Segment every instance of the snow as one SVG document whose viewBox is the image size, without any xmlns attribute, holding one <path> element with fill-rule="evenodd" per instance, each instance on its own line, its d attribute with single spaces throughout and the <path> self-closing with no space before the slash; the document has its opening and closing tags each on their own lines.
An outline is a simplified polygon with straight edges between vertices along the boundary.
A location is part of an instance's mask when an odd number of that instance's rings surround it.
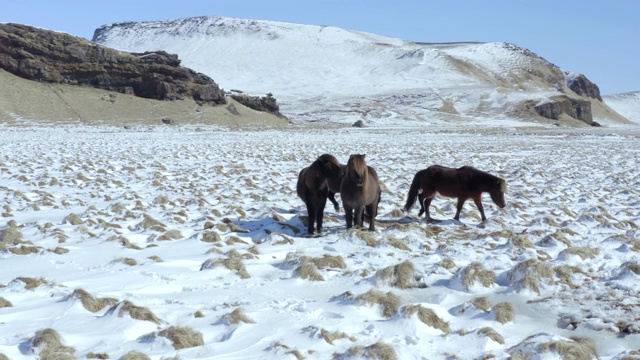
<svg viewBox="0 0 640 360">
<path fill-rule="evenodd" d="M 640 91 L 633 92 L 613 95 L 602 96 L 606 104 L 607 104 L 613 108 L 619 113 L 627 118 L 636 124 L 640 124 Z"/>
<path fill-rule="evenodd" d="M 110 127 L 106 126 L 3 126 L 0 153 L 1 244 L 0 297 L 13 305 L 0 308 L 0 353 L 13 360 L 38 357 L 33 338 L 39 330 L 53 328 L 80 359 L 92 352 L 116 359 L 135 349 L 155 359 L 177 356 L 182 359 L 239 358 L 348 358 L 350 353 L 371 358 L 376 344 L 388 344 L 400 359 L 506 358 L 518 351 L 533 358 L 560 359 L 557 348 L 548 344 L 577 337 L 591 339 L 601 359 L 620 359 L 639 350 L 640 288 L 638 269 L 640 245 L 640 137 L 636 128 L 574 130 L 557 128 L 524 128 L 508 118 L 504 128 L 459 124 L 428 127 L 320 128 L 297 126 L 280 129 L 233 130 L 209 126 Z M 368 164 L 376 168 L 384 185 L 375 232 L 345 230 L 344 213 L 326 207 L 324 235 L 307 238 L 303 221 L 307 209 L 294 192 L 298 171 L 328 151 L 344 163 L 351 153 L 366 153 Z M 437 197 L 432 204 L 431 215 L 444 221 L 433 225 L 401 212 L 412 176 L 433 163 L 451 166 L 472 165 L 506 179 L 508 186 L 506 209 L 498 209 L 485 194 L 483 201 L 488 220 L 482 224 L 472 202 L 466 204 L 459 222 L 452 220 L 456 200 Z M 409 261 L 414 266 L 414 287 L 401 289 L 376 274 L 379 270 Z M 201 333 L 205 344 L 178 350 L 161 332 L 173 326 L 187 327 Z M 323 282 L 301 278 L 302 256 L 314 259 L 327 255 L 343 259 L 344 266 L 315 267 Z M 373 290 L 397 295 L 400 305 L 385 317 L 382 305 L 365 303 L 361 296 Z M 417 314 L 407 315 L 408 305 L 431 310 L 449 326 L 449 332 L 422 322 Z M 97 298 L 112 298 L 116 301 L 91 312 L 82 303 L 73 290 L 82 289 Z M 149 309 L 160 321 L 139 320 L 123 310 L 125 301 Z M 487 286 L 463 277 L 476 268 L 496 275 Z M 504 323 L 497 321 L 498 305 L 510 302 L 516 315 Z M 252 322 L 234 322 L 229 314 L 240 308 Z M 228 268 L 221 263 L 238 254 L 244 267 Z M 28 278 L 47 280 L 42 284 L 28 289 Z M 488 307 L 476 306 L 477 298 L 484 298 Z M 488 336 L 489 327 L 503 339 Z M 22 255 L 17 249 L 33 249 Z"/>
</svg>

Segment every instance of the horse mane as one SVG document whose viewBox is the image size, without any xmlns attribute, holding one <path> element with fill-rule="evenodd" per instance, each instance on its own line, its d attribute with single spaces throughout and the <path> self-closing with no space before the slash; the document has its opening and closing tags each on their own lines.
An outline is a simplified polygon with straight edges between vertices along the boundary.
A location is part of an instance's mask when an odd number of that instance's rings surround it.
<svg viewBox="0 0 640 360">
<path fill-rule="evenodd" d="M 464 170 L 468 175 L 470 179 L 475 177 L 478 180 L 487 185 L 491 185 L 489 187 L 493 189 L 498 189 L 505 194 L 507 190 L 506 181 L 501 178 L 484 171 L 475 168 L 471 166 L 464 166 L 458 169 L 460 170 Z"/>
<path fill-rule="evenodd" d="M 347 170 L 352 169 L 362 176 L 366 175 L 368 171 L 368 167 L 365 161 L 365 154 L 357 154 L 355 155 L 351 155 L 347 164 Z"/>
</svg>

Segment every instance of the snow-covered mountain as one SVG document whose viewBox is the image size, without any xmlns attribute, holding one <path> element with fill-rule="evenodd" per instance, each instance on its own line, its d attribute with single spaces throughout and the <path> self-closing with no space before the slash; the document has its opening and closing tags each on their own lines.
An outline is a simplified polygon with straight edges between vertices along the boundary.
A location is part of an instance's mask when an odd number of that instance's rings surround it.
<svg viewBox="0 0 640 360">
<path fill-rule="evenodd" d="M 608 95 L 603 97 L 604 101 L 622 115 L 626 117 L 633 122 L 640 124 L 640 90 L 635 92 L 631 92 L 613 95 Z"/>
<path fill-rule="evenodd" d="M 218 17 L 199 17 L 174 20 L 146 22 L 128 22 L 106 25 L 96 30 L 93 40 L 109 47 L 134 52 L 162 50 L 179 55 L 183 65 L 209 75 L 226 90 L 239 89 L 257 95 L 273 93 L 279 101 L 283 113 L 295 120 L 350 122 L 360 119 L 381 125 L 411 120 L 429 123 L 444 119 L 475 119 L 530 118 L 535 117 L 532 107 L 562 95 L 591 100 L 596 121 L 627 121 L 601 102 L 575 94 L 567 85 L 574 75 L 552 64 L 528 50 L 509 43 L 462 43 L 426 44 L 333 27 Z"/>
</svg>

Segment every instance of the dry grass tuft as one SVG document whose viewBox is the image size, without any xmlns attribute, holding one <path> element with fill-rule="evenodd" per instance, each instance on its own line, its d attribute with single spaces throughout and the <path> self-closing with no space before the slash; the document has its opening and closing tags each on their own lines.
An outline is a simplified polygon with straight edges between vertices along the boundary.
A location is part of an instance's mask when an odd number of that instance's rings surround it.
<svg viewBox="0 0 640 360">
<path fill-rule="evenodd" d="M 255 323 L 255 321 L 246 315 L 246 314 L 243 308 L 239 307 L 235 308 L 231 313 L 225 314 L 223 318 L 230 324 L 251 323 Z"/>
<path fill-rule="evenodd" d="M 240 237 L 232 235 L 230 235 L 225 242 L 226 245 L 231 245 L 239 243 L 242 244 L 248 245 L 248 243 L 240 238 Z"/>
<path fill-rule="evenodd" d="M 56 248 L 52 250 L 53 249 L 48 249 L 47 251 L 60 255 L 68 253 L 71 250 L 69 250 L 65 248 L 60 247 L 56 247 Z"/>
<path fill-rule="evenodd" d="M 8 227 L 0 231 L 0 250 L 3 250 L 7 248 L 7 246 L 20 244 L 22 242 L 23 236 L 14 222 L 10 222 L 9 227 Z"/>
<path fill-rule="evenodd" d="M 513 321 L 515 318 L 515 307 L 509 302 L 500 302 L 493 307 L 493 313 L 494 311 L 496 321 L 497 321 L 503 324 Z"/>
<path fill-rule="evenodd" d="M 210 243 L 218 242 L 222 240 L 220 235 L 215 231 L 207 231 L 202 234 L 201 241 L 205 242 Z"/>
<path fill-rule="evenodd" d="M 16 279 L 25 283 L 25 289 L 28 290 L 32 290 L 42 285 L 52 285 L 50 282 L 43 278 L 20 277 L 19 277 Z"/>
<path fill-rule="evenodd" d="M 405 260 L 405 262 L 376 271 L 376 285 L 387 284 L 391 286 L 403 289 L 413 288 L 416 287 L 416 278 L 414 266 L 411 262 Z"/>
<path fill-rule="evenodd" d="M 337 340 L 344 339 L 348 339 L 352 342 L 356 342 L 356 338 L 348 336 L 346 333 L 338 331 L 331 332 L 327 330 L 323 329 L 321 329 L 320 334 L 322 337 L 328 344 L 333 345 L 333 342 Z"/>
<path fill-rule="evenodd" d="M 111 307 L 108 311 L 108 313 L 112 313 L 118 311 L 117 317 L 123 317 L 126 313 L 132 318 L 137 320 L 148 321 L 152 322 L 159 325 L 161 322 L 161 320 L 147 308 L 134 305 L 134 304 L 126 300 Z"/>
<path fill-rule="evenodd" d="M 46 360 L 75 360 L 76 358 L 74 355 L 76 349 L 62 345 L 62 338 L 56 330 L 49 328 L 47 329 L 37 331 L 35 335 L 31 340 L 31 350 L 39 355 L 39 359 Z"/>
<path fill-rule="evenodd" d="M 0 360 L 10 360 L 7 356 L 1 353 L 0 354 Z"/>
<path fill-rule="evenodd" d="M 313 281 L 325 281 L 324 277 L 319 273 L 317 268 L 311 261 L 306 261 L 301 264 L 294 272 L 294 274 L 303 279 L 307 279 Z"/>
<path fill-rule="evenodd" d="M 230 270 L 236 271 L 236 274 L 242 278 L 242 279 L 246 279 L 251 277 L 247 271 L 244 265 L 242 256 L 239 252 L 233 249 L 227 253 L 228 259 L 219 259 L 215 261 L 211 264 L 211 267 L 214 267 L 222 265 L 223 266 Z M 205 264 L 204 263 L 201 269 L 202 271 Z"/>
<path fill-rule="evenodd" d="M 629 261 L 622 264 L 621 267 L 627 269 L 637 275 L 640 275 L 640 263 L 633 261 Z"/>
<path fill-rule="evenodd" d="M 367 292 L 358 296 L 357 299 L 360 302 L 366 304 L 376 304 L 382 306 L 383 310 L 382 313 L 384 317 L 390 318 L 396 314 L 400 306 L 401 302 L 399 297 L 391 292 L 384 293 L 384 292 L 378 290 L 372 289 Z"/>
<path fill-rule="evenodd" d="M 350 348 L 346 353 L 334 356 L 334 359 L 343 359 L 360 358 L 376 360 L 397 360 L 398 358 L 395 349 L 392 345 L 381 342 L 376 343 L 366 347 L 358 346 Z"/>
<path fill-rule="evenodd" d="M 459 270 L 459 274 L 461 278 L 463 289 L 467 291 L 476 283 L 480 283 L 483 287 L 488 287 L 495 283 L 496 275 L 493 271 L 484 269 L 483 265 L 478 262 L 474 262 L 466 267 Z"/>
<path fill-rule="evenodd" d="M 496 331 L 493 328 L 489 327 L 485 327 L 479 330 L 478 329 L 478 334 L 480 334 L 488 337 L 494 341 L 500 344 L 505 344 L 505 341 L 503 337 Z"/>
<path fill-rule="evenodd" d="M 427 325 L 440 330 L 445 334 L 449 334 L 451 330 L 448 322 L 443 320 L 431 309 L 426 308 L 419 305 L 410 305 L 403 308 L 404 313 L 407 318 L 411 317 L 416 314 L 417 314 L 420 321 Z"/>
<path fill-rule="evenodd" d="M 83 223 L 83 220 L 77 214 L 73 213 L 71 213 L 63 219 L 63 223 L 68 223 L 72 225 L 79 225 Z"/>
<path fill-rule="evenodd" d="M 486 297 L 475 297 L 470 301 L 473 306 L 486 312 L 490 311 L 490 309 L 492 305 L 490 300 Z"/>
<path fill-rule="evenodd" d="M 574 274 L 585 274 L 583 270 L 576 266 L 565 265 L 561 265 L 554 268 L 556 275 L 561 278 L 557 282 L 563 283 L 567 285 L 572 289 L 577 289 L 579 285 L 575 285 L 571 280 L 571 279 Z"/>
<path fill-rule="evenodd" d="M 109 355 L 105 353 L 97 353 L 89 352 L 86 356 L 87 359 L 109 359 Z"/>
<path fill-rule="evenodd" d="M 413 250 L 403 241 L 392 235 L 389 235 L 387 239 L 388 243 L 393 247 L 402 250 L 411 252 Z"/>
<path fill-rule="evenodd" d="M 157 238 L 158 241 L 177 240 L 180 239 L 184 238 L 183 237 L 180 231 L 176 229 L 175 229 L 167 232 L 166 232 Z"/>
<path fill-rule="evenodd" d="M 143 214 L 144 219 L 141 222 L 136 225 L 137 228 L 141 228 L 145 230 L 152 230 L 158 232 L 166 232 L 166 225 L 163 223 L 155 219 L 151 216 L 147 214 Z"/>
<path fill-rule="evenodd" d="M 599 358 L 596 347 L 592 340 L 587 338 L 572 337 L 572 341 L 567 341 L 563 340 L 545 343 L 540 345 L 541 349 L 541 352 L 545 352 L 554 351 L 558 353 L 563 360 L 583 360 Z"/>
<path fill-rule="evenodd" d="M 107 306 L 112 306 L 117 303 L 117 299 L 111 298 L 97 298 L 92 295 L 83 289 L 75 289 L 71 296 L 80 300 L 84 308 L 89 311 L 93 313 L 97 312 Z"/>
<path fill-rule="evenodd" d="M 14 306 L 13 305 L 10 301 L 5 299 L 6 298 L 0 297 L 0 308 L 10 307 Z"/>
<path fill-rule="evenodd" d="M 199 346 L 204 345 L 203 335 L 199 332 L 190 328 L 185 327 L 172 326 L 168 328 L 163 330 L 158 333 L 159 336 L 165 337 L 172 341 L 173 347 L 177 350 Z"/>
<path fill-rule="evenodd" d="M 132 350 L 128 352 L 120 359 L 123 360 L 151 360 L 151 358 L 145 354 L 141 352 L 134 350 Z"/>
<path fill-rule="evenodd" d="M 507 278 L 511 284 L 520 289 L 526 288 L 534 291 L 540 295 L 540 283 L 543 278 L 551 279 L 554 273 L 553 268 L 549 265 L 536 259 L 528 259 L 518 264 L 514 268 L 507 272 Z"/>
<path fill-rule="evenodd" d="M 572 247 L 562 251 L 568 255 L 578 255 L 582 260 L 593 259 L 599 255 L 601 251 L 597 248 L 585 247 Z"/>
<path fill-rule="evenodd" d="M 534 248 L 535 244 L 531 240 L 528 233 L 523 233 L 515 235 L 511 240 L 512 244 L 517 247 L 521 249 Z"/>
<path fill-rule="evenodd" d="M 444 258 L 444 259 L 437 263 L 436 265 L 437 265 L 445 269 L 449 270 L 455 267 L 456 265 L 454 261 L 450 258 Z"/>
<path fill-rule="evenodd" d="M 363 230 L 354 229 L 349 231 L 354 234 L 359 238 L 364 241 L 367 246 L 374 247 L 378 244 L 378 240 L 376 238 L 371 232 Z"/>
<path fill-rule="evenodd" d="M 21 245 L 18 247 L 12 247 L 8 249 L 12 254 L 19 255 L 26 255 L 39 253 L 42 249 L 42 248 L 34 246 Z"/>
<path fill-rule="evenodd" d="M 340 269 L 346 269 L 346 264 L 342 256 L 333 256 L 328 254 L 324 254 L 322 258 L 312 258 L 310 259 L 318 268 L 323 269 L 327 268 Z"/>
<path fill-rule="evenodd" d="M 195 318 L 204 318 L 205 316 L 204 312 L 203 312 L 200 310 L 199 310 L 195 312 L 194 315 Z"/>
</svg>

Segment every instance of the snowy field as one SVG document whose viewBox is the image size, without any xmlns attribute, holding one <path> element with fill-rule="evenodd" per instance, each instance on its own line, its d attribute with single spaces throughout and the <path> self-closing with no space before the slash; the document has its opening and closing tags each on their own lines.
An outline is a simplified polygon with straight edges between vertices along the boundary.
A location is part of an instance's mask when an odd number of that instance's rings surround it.
<svg viewBox="0 0 640 360">
<path fill-rule="evenodd" d="M 414 359 L 636 359 L 640 356 L 640 133 L 615 129 L 556 129 L 483 131 L 354 128 L 233 131 L 212 127 L 36 127 L 0 127 L 0 355 L 0 359 L 66 358 L 153 359 L 344 359 L 351 358 Z M 345 230 L 344 214 L 327 207 L 323 237 L 305 237 L 305 206 L 295 193 L 297 173 L 323 153 L 332 153 L 344 164 L 352 153 L 365 153 L 384 184 L 376 232 Z M 455 199 L 436 198 L 430 212 L 442 222 L 431 225 L 417 219 L 417 206 L 408 216 L 401 212 L 413 174 L 435 163 L 453 167 L 471 165 L 504 178 L 508 185 L 506 209 L 498 209 L 486 194 L 483 198 L 488 220 L 483 224 L 472 201 L 465 205 L 460 222 L 454 221 Z"/>
</svg>

